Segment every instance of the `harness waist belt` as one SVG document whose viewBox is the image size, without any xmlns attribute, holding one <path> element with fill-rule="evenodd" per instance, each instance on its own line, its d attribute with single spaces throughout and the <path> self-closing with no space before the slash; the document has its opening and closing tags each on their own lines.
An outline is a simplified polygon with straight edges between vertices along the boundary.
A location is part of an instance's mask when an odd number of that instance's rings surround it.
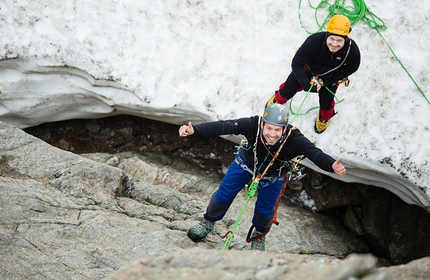
<svg viewBox="0 0 430 280">
<path fill-rule="evenodd" d="M 254 172 L 245 164 L 237 157 L 236 157 L 234 161 L 244 170 L 248 172 L 252 175 L 254 175 Z"/>
<path fill-rule="evenodd" d="M 239 165 L 242 169 L 248 172 L 252 175 L 254 175 L 254 173 L 247 165 L 242 162 L 240 158 L 236 157 L 234 161 L 235 161 L 235 163 Z M 283 176 L 279 176 L 273 175 L 271 176 L 264 176 L 260 179 L 263 180 L 268 180 L 273 181 L 274 179 L 278 177 L 280 181 L 284 179 Z"/>
</svg>

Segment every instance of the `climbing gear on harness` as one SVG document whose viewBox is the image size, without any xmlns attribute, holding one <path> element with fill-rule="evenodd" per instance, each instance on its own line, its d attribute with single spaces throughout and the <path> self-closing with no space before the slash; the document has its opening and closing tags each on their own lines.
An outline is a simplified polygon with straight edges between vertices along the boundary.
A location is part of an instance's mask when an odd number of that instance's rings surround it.
<svg viewBox="0 0 430 280">
<path fill-rule="evenodd" d="M 320 79 L 318 75 L 314 76 L 313 76 L 310 81 L 311 86 L 312 85 L 316 85 L 317 84 L 321 86 L 322 88 L 324 85 L 324 84 L 322 80 L 323 79 Z"/>
<path fill-rule="evenodd" d="M 287 108 L 284 106 L 280 104 L 272 104 L 265 108 L 265 109 L 262 120 L 266 123 L 279 126 L 287 126 L 288 124 L 289 113 Z"/>
<path fill-rule="evenodd" d="M 324 120 L 320 119 L 320 114 L 316 119 L 314 128 L 315 132 L 319 134 L 325 131 L 327 128 L 329 124 L 330 120 Z"/>
<path fill-rule="evenodd" d="M 257 174 L 257 163 L 256 148 L 258 140 L 259 130 L 261 119 L 261 117 L 258 126 L 256 140 L 253 146 L 254 146 L 253 153 L 254 151 L 254 177 L 252 182 L 250 186 L 246 185 L 244 187 L 247 198 L 244 205 L 241 210 L 238 217 L 233 225 L 231 230 L 230 230 L 224 235 L 223 240 L 225 239 L 224 243 L 223 250 L 228 250 L 232 239 L 233 239 L 236 230 L 247 205 L 252 197 L 254 196 L 257 190 L 259 183 L 262 178 L 273 164 L 278 156 L 287 140 L 291 134 L 292 131 L 296 129 L 296 127 L 291 127 L 283 142 L 280 145 L 277 151 L 270 162 L 265 169 L 261 174 Z"/>
<path fill-rule="evenodd" d="M 207 220 L 203 218 L 200 223 L 193 227 L 189 229 L 188 233 L 187 231 L 187 236 L 195 242 L 198 242 L 202 240 L 213 230 L 215 222 L 212 222 Z"/>
<path fill-rule="evenodd" d="M 243 149 L 247 150 L 248 146 L 248 141 L 246 137 L 242 137 L 242 138 L 239 145 L 234 147 L 238 150 L 233 154 L 238 155 L 242 149 Z"/>
<path fill-rule="evenodd" d="M 345 87 L 348 87 L 350 83 L 349 77 L 346 77 L 344 78 L 337 83 L 339 84 L 344 83 Z"/>
<path fill-rule="evenodd" d="M 350 21 L 346 16 L 339 14 L 337 14 L 332 17 L 328 22 L 326 30 L 327 32 L 341 36 L 347 36 L 349 35 L 351 30 Z"/>
<path fill-rule="evenodd" d="M 306 176 L 305 172 L 304 174 L 304 170 L 305 168 L 300 166 L 301 162 L 304 159 L 304 155 L 296 157 L 290 161 L 290 166 L 291 172 L 289 180 L 301 180 L 302 178 Z"/>
</svg>

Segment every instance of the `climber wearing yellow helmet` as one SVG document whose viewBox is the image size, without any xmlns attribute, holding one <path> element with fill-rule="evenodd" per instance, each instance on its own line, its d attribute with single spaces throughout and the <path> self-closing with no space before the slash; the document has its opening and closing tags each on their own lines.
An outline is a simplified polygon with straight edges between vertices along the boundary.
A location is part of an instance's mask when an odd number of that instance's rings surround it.
<svg viewBox="0 0 430 280">
<path fill-rule="evenodd" d="M 340 82 L 358 70 L 361 58 L 359 48 L 355 42 L 349 36 L 351 28 L 349 19 L 343 15 L 334 15 L 328 22 L 325 32 L 320 32 L 310 35 L 302 44 L 294 56 L 291 63 L 292 71 L 285 81 L 268 101 L 266 106 L 275 103 L 283 104 L 293 97 L 297 92 L 303 90 L 305 91 L 318 92 L 320 109 L 316 119 L 314 128 L 316 133 L 321 133 L 327 129 L 330 120 L 336 113 L 334 109 L 334 95 Z"/>
</svg>

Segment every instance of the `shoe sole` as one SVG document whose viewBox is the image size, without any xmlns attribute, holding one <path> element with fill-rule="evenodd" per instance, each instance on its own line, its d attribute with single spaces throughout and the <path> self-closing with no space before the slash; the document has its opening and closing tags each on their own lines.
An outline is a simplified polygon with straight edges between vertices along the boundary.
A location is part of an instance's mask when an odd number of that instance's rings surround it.
<svg viewBox="0 0 430 280">
<path fill-rule="evenodd" d="M 197 242 L 201 241 L 206 237 L 202 237 L 192 234 L 190 230 L 187 233 L 187 235 L 192 241 Z"/>
<path fill-rule="evenodd" d="M 314 131 L 318 134 L 320 134 L 326 130 L 319 131 L 316 126 L 316 123 L 314 126 Z"/>
</svg>

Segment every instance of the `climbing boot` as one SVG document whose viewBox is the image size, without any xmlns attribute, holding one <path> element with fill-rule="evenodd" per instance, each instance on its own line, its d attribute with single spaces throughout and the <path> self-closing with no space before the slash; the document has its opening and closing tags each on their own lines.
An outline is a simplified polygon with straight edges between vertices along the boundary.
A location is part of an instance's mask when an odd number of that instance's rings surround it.
<svg viewBox="0 0 430 280">
<path fill-rule="evenodd" d="M 329 124 L 330 120 L 322 120 L 319 115 L 316 119 L 314 128 L 315 132 L 319 134 L 325 131 L 327 128 Z"/>
<path fill-rule="evenodd" d="M 288 100 L 288 98 L 282 97 L 280 94 L 279 90 L 277 90 L 273 96 L 266 102 L 265 108 L 272 104 L 283 104 L 287 102 Z"/>
<path fill-rule="evenodd" d="M 265 108 L 272 104 L 274 104 L 278 103 L 276 99 L 276 94 L 274 94 L 266 103 Z"/>
<path fill-rule="evenodd" d="M 253 239 L 252 238 L 258 235 L 260 235 L 263 233 L 254 229 L 253 233 L 252 233 L 251 237 L 252 241 L 251 242 L 251 250 L 254 250 L 265 251 L 265 246 L 266 236 L 263 236 L 257 239 Z"/>
<path fill-rule="evenodd" d="M 188 237 L 195 242 L 198 242 L 202 240 L 213 230 L 215 222 L 211 222 L 203 218 L 201 222 L 195 226 L 189 229 L 188 233 L 187 234 Z"/>
</svg>

